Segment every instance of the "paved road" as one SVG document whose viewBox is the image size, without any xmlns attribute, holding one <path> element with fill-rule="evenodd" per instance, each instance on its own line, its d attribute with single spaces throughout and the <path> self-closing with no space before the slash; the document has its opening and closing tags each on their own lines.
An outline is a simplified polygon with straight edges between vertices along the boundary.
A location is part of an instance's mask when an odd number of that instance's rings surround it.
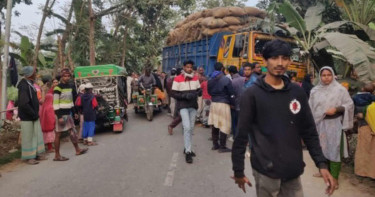
<svg viewBox="0 0 375 197">
<path fill-rule="evenodd" d="M 53 155 L 49 155 L 50 159 L 35 166 L 21 164 L 2 172 L 0 180 L 0 196 L 9 197 L 21 197 L 25 196 L 36 197 L 50 196 L 89 197 L 114 197 L 119 196 L 134 197 L 138 196 L 147 197 L 203 197 L 255 196 L 254 188 L 249 189 L 247 194 L 243 194 L 234 184 L 230 178 L 232 174 L 231 168 L 230 153 L 219 153 L 210 150 L 211 145 L 209 129 L 197 128 L 193 137 L 194 149 L 197 154 L 193 164 L 186 164 L 183 153 L 183 142 L 181 126 L 176 128 L 174 136 L 167 135 L 167 124 L 172 119 L 164 114 L 156 114 L 153 122 L 147 121 L 144 115 L 136 115 L 130 110 L 130 119 L 123 133 L 115 134 L 109 132 L 97 134 L 96 139 L 99 145 L 91 148 L 87 154 L 75 157 L 71 143 L 65 143 L 62 147 L 62 154 L 71 158 L 67 162 L 52 162 Z M 324 196 L 324 185 L 321 179 L 311 177 L 316 170 L 309 156 L 304 152 L 307 165 L 306 171 L 302 178 L 305 196 Z M 363 197 L 370 196 L 359 191 L 346 181 L 341 181 L 340 190 L 333 196 L 348 197 L 359 196 Z M 252 180 L 250 162 L 246 160 L 246 173 Z"/>
</svg>

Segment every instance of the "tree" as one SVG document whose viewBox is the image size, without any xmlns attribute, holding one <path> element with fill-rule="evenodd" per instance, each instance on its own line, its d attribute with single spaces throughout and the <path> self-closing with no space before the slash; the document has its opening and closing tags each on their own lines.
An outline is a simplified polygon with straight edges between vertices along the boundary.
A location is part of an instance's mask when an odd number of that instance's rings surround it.
<svg viewBox="0 0 375 197">
<path fill-rule="evenodd" d="M 349 20 L 350 21 L 357 22 L 365 25 L 369 25 L 371 22 L 375 22 L 375 1 L 373 0 L 346 0 L 348 1 L 340 0 L 335 0 L 337 6 L 340 7 L 343 11 L 345 18 Z"/>
<path fill-rule="evenodd" d="M 307 10 L 304 19 L 288 0 L 282 3 L 274 3 L 272 9 L 273 9 L 284 16 L 289 27 L 286 27 L 291 34 L 303 47 L 306 52 L 308 52 L 308 60 L 312 59 L 317 60 L 314 65 L 317 70 L 323 65 L 318 63 L 326 63 L 328 58 L 333 58 L 327 51 L 326 48 L 334 52 L 331 53 L 339 54 L 351 64 L 358 75 L 361 82 L 369 82 L 375 79 L 375 69 L 372 65 L 373 60 L 375 60 L 375 52 L 371 51 L 371 46 L 364 41 L 375 41 L 375 32 L 363 24 L 345 21 L 339 21 L 327 24 L 323 26 L 322 15 L 324 8 L 322 4 L 318 3 L 314 6 L 309 7 Z M 319 55 L 322 50 L 329 56 L 323 61 L 319 62 Z M 357 37 L 357 33 L 366 34 L 366 37 Z M 355 31 L 357 29 L 361 29 L 361 32 Z"/>
<path fill-rule="evenodd" d="M 40 47 L 40 43 L 43 30 L 45 21 L 48 15 L 49 17 L 51 13 L 51 10 L 55 2 L 55 0 L 52 0 L 51 4 L 50 1 L 51 0 L 47 0 L 46 2 L 43 10 L 43 14 L 39 28 L 38 36 L 37 39 L 35 49 L 35 54 L 39 54 Z M 33 65 L 35 69 L 37 66 L 38 61 L 38 57 L 36 55 L 33 60 L 32 66 Z"/>
<path fill-rule="evenodd" d="M 197 0 L 198 7 L 205 8 L 207 9 L 208 8 L 222 7 L 233 6 L 238 6 L 242 7 L 246 5 L 244 3 L 248 1 L 244 0 Z"/>
</svg>

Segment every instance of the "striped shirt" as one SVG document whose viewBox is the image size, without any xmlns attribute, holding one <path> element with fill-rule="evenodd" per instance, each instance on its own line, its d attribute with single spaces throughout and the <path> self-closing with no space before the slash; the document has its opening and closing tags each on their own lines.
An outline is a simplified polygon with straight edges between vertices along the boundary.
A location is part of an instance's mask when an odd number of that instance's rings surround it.
<svg viewBox="0 0 375 197">
<path fill-rule="evenodd" d="M 71 85 L 70 84 L 66 84 L 60 83 L 54 89 L 53 94 L 54 92 L 53 106 L 55 113 L 56 114 L 58 118 L 60 118 L 64 115 L 71 115 L 74 110 L 73 93 L 73 89 Z"/>
</svg>

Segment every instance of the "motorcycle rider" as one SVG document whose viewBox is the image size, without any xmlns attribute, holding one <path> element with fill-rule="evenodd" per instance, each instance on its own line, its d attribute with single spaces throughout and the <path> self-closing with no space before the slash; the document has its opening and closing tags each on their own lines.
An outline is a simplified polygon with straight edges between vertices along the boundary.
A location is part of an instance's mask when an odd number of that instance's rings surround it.
<svg viewBox="0 0 375 197">
<path fill-rule="evenodd" d="M 145 89 L 150 89 L 156 85 L 156 81 L 154 77 L 151 73 L 151 69 L 146 67 L 145 72 L 139 79 L 138 83 L 140 88 Z"/>
</svg>

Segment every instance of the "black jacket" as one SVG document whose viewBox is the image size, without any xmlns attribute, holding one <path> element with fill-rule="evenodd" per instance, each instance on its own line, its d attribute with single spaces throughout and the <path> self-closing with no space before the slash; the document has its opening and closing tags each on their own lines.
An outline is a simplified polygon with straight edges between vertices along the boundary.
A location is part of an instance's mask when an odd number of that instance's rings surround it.
<svg viewBox="0 0 375 197">
<path fill-rule="evenodd" d="M 235 93 L 232 85 L 232 81 L 223 74 L 220 74 L 220 75 L 216 77 L 209 80 L 207 86 L 209 95 L 211 95 L 212 99 L 211 98 L 212 102 L 223 103 L 225 103 L 234 106 L 235 104 Z"/>
<path fill-rule="evenodd" d="M 285 86 L 280 90 L 276 90 L 265 82 L 262 76 L 256 83 L 245 91 L 242 96 L 240 105 L 239 122 L 238 126 L 239 130 L 238 134 L 235 138 L 232 151 L 233 170 L 236 177 L 244 177 L 244 157 L 249 134 L 251 139 L 251 163 L 253 168 L 262 174 L 272 178 L 286 180 L 297 178 L 303 173 L 305 164 L 303 158 L 301 139 L 303 139 L 316 166 L 320 168 L 327 168 L 327 161 L 322 152 L 318 135 L 315 124 L 308 102 L 305 92 L 298 85 L 291 83 L 287 78 L 283 78 Z"/>
<path fill-rule="evenodd" d="M 18 107 L 18 114 L 21 121 L 35 121 L 39 119 L 39 101 L 38 101 L 36 89 L 34 88 L 33 83 L 32 81 L 28 81 L 24 77 L 19 83 L 17 87 L 18 89 L 18 99 L 17 103 Z"/>
<path fill-rule="evenodd" d="M 193 108 L 198 109 L 198 103 L 197 101 L 198 97 L 202 95 L 202 92 L 200 86 L 199 80 L 197 76 L 195 76 L 192 78 L 185 77 L 183 73 L 180 75 L 175 77 L 172 86 L 171 96 L 177 100 L 176 109 L 177 110 L 178 110 L 186 108 Z"/>
</svg>

